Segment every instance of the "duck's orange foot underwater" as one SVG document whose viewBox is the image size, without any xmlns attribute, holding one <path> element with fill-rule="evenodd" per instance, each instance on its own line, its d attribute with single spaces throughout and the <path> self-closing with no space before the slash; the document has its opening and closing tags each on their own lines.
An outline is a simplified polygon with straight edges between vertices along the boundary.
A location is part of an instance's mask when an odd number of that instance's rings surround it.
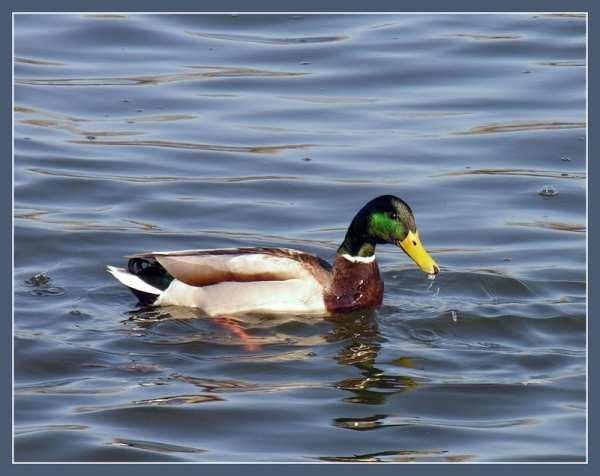
<svg viewBox="0 0 600 476">
<path fill-rule="evenodd" d="M 244 330 L 236 320 L 230 317 L 224 316 L 218 316 L 213 319 L 215 323 L 223 328 L 239 337 L 244 344 L 244 349 L 249 352 L 256 352 L 262 350 L 261 346 L 253 342 L 252 341 L 252 337 L 244 331 Z"/>
</svg>

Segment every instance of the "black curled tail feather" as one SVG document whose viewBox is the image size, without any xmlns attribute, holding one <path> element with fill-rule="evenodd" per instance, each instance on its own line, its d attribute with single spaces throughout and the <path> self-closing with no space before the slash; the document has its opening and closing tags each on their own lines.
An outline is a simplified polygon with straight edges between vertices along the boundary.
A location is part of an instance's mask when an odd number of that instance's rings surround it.
<svg viewBox="0 0 600 476">
<path fill-rule="evenodd" d="M 174 278 L 167 272 L 163 266 L 153 259 L 141 258 L 131 258 L 128 263 L 128 272 L 137 276 L 145 282 L 161 290 L 165 290 L 170 285 Z"/>
<path fill-rule="evenodd" d="M 154 259 L 140 258 L 131 258 L 128 262 L 128 271 L 141 279 L 148 284 L 163 291 L 170 285 L 174 278 L 168 273 L 160 263 Z M 140 301 L 144 305 L 152 304 L 156 299 L 156 295 L 130 288 L 133 293 Z"/>
</svg>

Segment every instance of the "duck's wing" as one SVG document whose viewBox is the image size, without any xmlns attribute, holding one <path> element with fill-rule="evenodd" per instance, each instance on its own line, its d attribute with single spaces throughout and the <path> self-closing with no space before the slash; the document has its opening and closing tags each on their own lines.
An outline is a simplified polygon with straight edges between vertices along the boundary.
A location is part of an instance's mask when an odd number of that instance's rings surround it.
<svg viewBox="0 0 600 476">
<path fill-rule="evenodd" d="M 241 282 L 264 281 L 282 281 L 292 279 L 315 279 L 324 287 L 328 286 L 331 278 L 330 274 L 331 266 L 325 261 L 315 256 L 292 249 L 282 248 L 237 248 L 235 249 L 188 250 L 183 251 L 143 253 L 129 257 L 136 258 L 154 259 L 163 266 L 168 273 L 181 282 L 193 286 L 206 286 L 229 281 Z"/>
</svg>

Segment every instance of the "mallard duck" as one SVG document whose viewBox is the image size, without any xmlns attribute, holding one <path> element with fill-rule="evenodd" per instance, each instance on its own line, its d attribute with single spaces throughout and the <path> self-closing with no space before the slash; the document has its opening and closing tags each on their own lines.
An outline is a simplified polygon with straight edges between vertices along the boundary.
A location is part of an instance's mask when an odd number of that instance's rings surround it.
<svg viewBox="0 0 600 476">
<path fill-rule="evenodd" d="M 135 294 L 142 304 L 155 306 L 172 305 L 200 308 L 210 316 L 226 316 L 244 314 L 296 314 L 329 315 L 376 307 L 382 303 L 384 285 L 379 273 L 375 252 L 376 245 L 388 243 L 397 245 L 413 260 L 422 271 L 430 275 L 437 275 L 440 269 L 422 245 L 412 211 L 404 201 L 392 195 L 383 195 L 370 201 L 355 215 L 337 252 L 333 266 L 322 259 L 307 253 L 288 248 L 251 248 L 194 250 L 144 253 L 130 256 L 127 269 L 108 266 L 108 271 Z"/>
</svg>

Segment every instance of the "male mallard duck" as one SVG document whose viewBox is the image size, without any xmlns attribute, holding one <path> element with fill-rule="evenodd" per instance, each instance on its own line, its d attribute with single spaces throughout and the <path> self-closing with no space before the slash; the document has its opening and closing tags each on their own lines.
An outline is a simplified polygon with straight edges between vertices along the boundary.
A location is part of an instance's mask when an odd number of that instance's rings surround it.
<svg viewBox="0 0 600 476">
<path fill-rule="evenodd" d="M 245 248 L 143 253 L 130 257 L 127 270 L 108 266 L 108 271 L 135 294 L 143 304 L 160 305 L 175 305 L 199 308 L 211 316 L 254 313 L 275 314 L 280 313 L 326 315 L 380 306 L 383 296 L 383 285 L 375 258 L 376 244 L 391 243 L 403 249 L 422 271 L 431 275 L 439 273 L 439 267 L 422 246 L 411 209 L 405 202 L 395 196 L 385 195 L 371 200 L 356 215 L 349 226 L 344 240 L 338 249 L 333 267 L 322 259 L 297 250 L 282 248 Z"/>
</svg>

